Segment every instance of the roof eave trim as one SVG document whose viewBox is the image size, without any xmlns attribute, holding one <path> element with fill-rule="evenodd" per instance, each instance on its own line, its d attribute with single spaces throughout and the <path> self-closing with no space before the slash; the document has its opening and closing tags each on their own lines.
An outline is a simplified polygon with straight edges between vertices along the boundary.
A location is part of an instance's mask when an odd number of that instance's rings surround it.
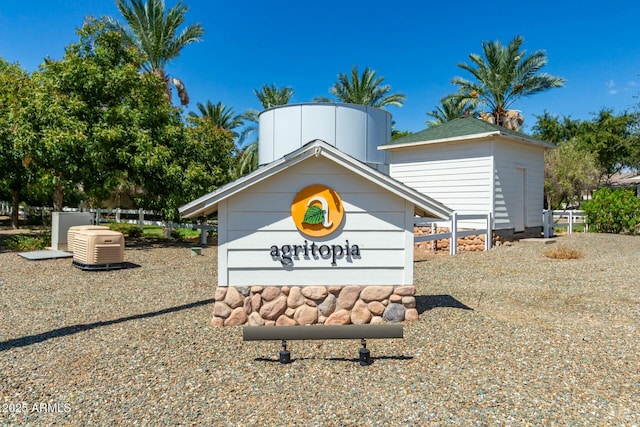
<svg viewBox="0 0 640 427">
<path fill-rule="evenodd" d="M 433 144 L 452 142 L 456 142 L 489 138 L 493 136 L 499 135 L 503 134 L 501 132 L 496 130 L 496 131 L 472 134 L 453 137 L 444 138 L 432 140 L 422 141 L 417 141 L 399 144 L 390 144 L 382 145 L 377 147 L 378 150 L 391 150 L 424 145 Z"/>
</svg>

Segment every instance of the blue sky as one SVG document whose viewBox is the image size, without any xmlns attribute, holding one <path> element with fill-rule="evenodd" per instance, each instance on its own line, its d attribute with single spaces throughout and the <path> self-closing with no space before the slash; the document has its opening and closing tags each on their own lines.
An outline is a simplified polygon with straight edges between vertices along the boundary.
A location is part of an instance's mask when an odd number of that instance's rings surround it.
<svg viewBox="0 0 640 427">
<path fill-rule="evenodd" d="M 635 108 L 640 100 L 634 97 L 640 93 L 640 2 L 612 0 L 606 2 L 584 1 L 490 2 L 378 1 L 325 0 L 317 2 L 279 0 L 261 1 L 184 0 L 188 7 L 187 22 L 200 22 L 205 30 L 204 41 L 187 47 L 167 68 L 168 73 L 184 80 L 191 97 L 190 109 L 195 109 L 196 102 L 221 101 L 239 113 L 249 108 L 260 109 L 253 91 L 266 83 L 292 87 L 295 91 L 292 102 L 307 102 L 317 96 L 326 96 L 338 73 L 348 72 L 354 64 L 362 70 L 368 66 L 377 71 L 394 90 L 408 95 L 404 107 L 389 107 L 398 129 L 416 132 L 425 128 L 426 112 L 434 109 L 442 96 L 455 90 L 449 81 L 454 75 L 469 77 L 457 64 L 468 61 L 468 53 L 482 53 L 481 41 L 500 40 L 506 44 L 518 33 L 525 38 L 523 48 L 530 52 L 541 49 L 547 52 L 549 63 L 542 71 L 568 79 L 565 87 L 520 100 L 512 106 L 525 114 L 525 131 L 529 131 L 535 120 L 545 109 L 554 114 L 570 116 L 575 119 L 590 119 L 590 114 L 605 107 L 620 111 Z M 19 62 L 27 71 L 35 71 L 45 57 L 61 59 L 66 45 L 78 40 L 74 32 L 86 15 L 109 15 L 120 18 L 113 0 L 35 0 L 24 2 L 1 0 L 0 5 L 0 56 L 11 62 Z M 168 8 L 176 3 L 172 0 L 166 0 Z"/>
</svg>

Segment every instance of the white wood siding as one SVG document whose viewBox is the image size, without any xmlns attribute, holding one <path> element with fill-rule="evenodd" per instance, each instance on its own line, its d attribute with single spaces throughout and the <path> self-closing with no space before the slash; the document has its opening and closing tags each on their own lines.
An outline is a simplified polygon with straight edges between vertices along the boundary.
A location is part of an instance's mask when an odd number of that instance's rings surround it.
<svg viewBox="0 0 640 427">
<path fill-rule="evenodd" d="M 494 176 L 495 186 L 494 219 L 495 229 L 515 228 L 514 213 L 519 209 L 518 202 L 521 191 L 518 176 L 518 169 L 525 169 L 526 198 L 525 203 L 525 227 L 531 227 L 542 226 L 542 214 L 544 195 L 544 149 L 508 140 L 498 140 L 494 142 L 495 168 Z"/>
<path fill-rule="evenodd" d="M 413 284 L 413 205 L 327 159 L 320 157 L 306 160 L 230 198 L 219 206 L 220 229 L 227 230 L 219 238 L 219 263 L 219 286 L 280 285 L 334 285 Z M 292 200 L 300 190 L 312 184 L 324 184 L 337 191 L 343 202 L 345 217 L 339 230 L 325 238 L 310 238 L 297 231 L 291 217 L 290 208 Z M 350 245 L 358 245 L 361 256 L 357 258 L 342 256 L 337 258 L 335 267 L 330 257 L 300 255 L 293 258 L 293 267 L 286 267 L 270 254 L 272 245 L 303 245 L 306 239 L 307 244 L 345 246 L 347 239 Z"/>
<path fill-rule="evenodd" d="M 462 214 L 485 213 L 491 209 L 493 164 L 490 142 L 474 142 L 470 143 L 454 143 L 427 145 L 419 147 L 390 151 L 390 176 L 427 195 Z"/>
</svg>

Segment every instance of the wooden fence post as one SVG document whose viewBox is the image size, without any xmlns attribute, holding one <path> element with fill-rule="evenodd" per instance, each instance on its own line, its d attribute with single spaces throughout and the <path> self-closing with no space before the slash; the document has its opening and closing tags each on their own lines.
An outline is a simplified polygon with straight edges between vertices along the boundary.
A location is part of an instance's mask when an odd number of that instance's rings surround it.
<svg viewBox="0 0 640 427">
<path fill-rule="evenodd" d="M 140 230 L 143 230 L 144 226 L 144 210 L 141 208 L 139 208 L 138 213 L 138 226 Z"/>
</svg>

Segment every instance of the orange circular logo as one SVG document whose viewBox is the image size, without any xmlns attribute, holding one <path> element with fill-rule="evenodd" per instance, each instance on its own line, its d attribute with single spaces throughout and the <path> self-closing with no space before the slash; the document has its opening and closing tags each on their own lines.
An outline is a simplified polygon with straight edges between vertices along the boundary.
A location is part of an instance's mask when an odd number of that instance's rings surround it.
<svg viewBox="0 0 640 427">
<path fill-rule="evenodd" d="M 291 206 L 291 214 L 296 227 L 303 233 L 309 236 L 316 237 L 321 237 L 326 236 L 334 232 L 341 224 L 344 216 L 344 212 L 341 199 L 336 191 L 324 185 L 316 184 L 307 187 L 301 190 L 295 197 Z"/>
</svg>

